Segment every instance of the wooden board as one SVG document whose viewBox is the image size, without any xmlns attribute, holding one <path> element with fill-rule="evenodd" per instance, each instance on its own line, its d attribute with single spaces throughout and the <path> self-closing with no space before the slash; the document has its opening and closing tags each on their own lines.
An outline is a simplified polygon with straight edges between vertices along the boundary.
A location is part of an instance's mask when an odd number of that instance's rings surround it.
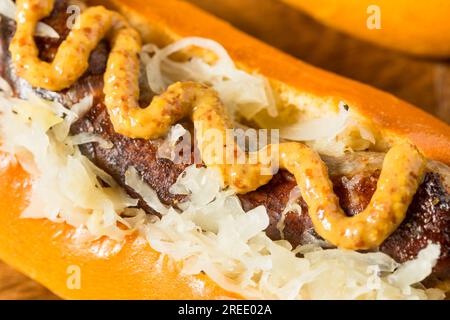
<svg viewBox="0 0 450 320">
<path fill-rule="evenodd" d="M 0 300 L 8 299 L 9 300 L 13 299 L 40 300 L 50 300 L 57 299 L 59 298 L 41 285 L 25 276 L 4 263 L 0 261 Z"/>
<path fill-rule="evenodd" d="M 392 93 L 436 115 L 450 124 L 450 61 L 429 61 L 408 56 L 388 50 L 363 42 L 322 26 L 303 14 L 291 9 L 286 5 L 276 0 L 189 0 L 250 34 L 303 60 L 320 67 L 375 86 Z M 0 262 L 0 299 L 55 299 L 58 298 L 40 285 Z"/>
</svg>

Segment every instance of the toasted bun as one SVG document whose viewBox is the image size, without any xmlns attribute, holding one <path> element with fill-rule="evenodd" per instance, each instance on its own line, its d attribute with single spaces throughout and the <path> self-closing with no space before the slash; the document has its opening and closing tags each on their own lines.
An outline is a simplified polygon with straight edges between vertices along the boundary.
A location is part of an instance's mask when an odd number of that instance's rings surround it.
<svg viewBox="0 0 450 320">
<path fill-rule="evenodd" d="M 355 36 L 387 47 L 413 54 L 434 57 L 450 57 L 450 22 L 448 18 L 450 14 L 450 2 L 443 0 L 418 0 L 414 1 L 402 0 L 321 0 L 312 1 L 308 0 L 282 0 L 302 10 L 327 25 Z M 375 14 L 372 8 L 373 4 L 380 8 L 380 15 L 381 29 L 368 29 L 367 20 Z"/>
<path fill-rule="evenodd" d="M 183 276 L 176 264 L 165 259 L 163 264 L 158 253 L 151 249 L 145 240 L 136 236 L 130 237 L 120 244 L 104 238 L 89 244 L 80 242 L 78 231 L 64 224 L 59 224 L 44 220 L 20 219 L 20 213 L 26 206 L 32 180 L 9 156 L 2 154 L 0 158 L 0 214 L 3 222 L 0 226 L 0 257 L 26 274 L 40 282 L 62 297 L 76 299 L 90 298 L 101 299 L 148 299 L 165 298 L 182 299 L 239 297 L 223 290 L 205 276 Z M 246 69 L 256 71 L 268 77 L 279 89 L 307 93 L 319 99 L 345 100 L 362 116 L 369 120 L 390 139 L 407 139 L 413 142 L 430 158 L 450 164 L 450 127 L 422 111 L 392 96 L 364 85 L 315 68 L 282 53 L 240 32 L 228 25 L 186 3 L 174 0 L 97 0 L 88 2 L 105 5 L 122 12 L 141 33 L 145 40 L 163 44 L 180 37 L 195 35 L 214 39 L 224 45 L 238 65 Z M 72 265 L 80 267 L 81 276 L 81 289 L 71 289 L 67 285 Z"/>
<path fill-rule="evenodd" d="M 122 243 L 103 238 L 90 244 L 80 241 L 77 230 L 63 223 L 59 224 L 42 219 L 38 220 L 20 218 L 20 214 L 27 204 L 27 196 L 32 180 L 22 168 L 8 155 L 0 154 L 0 189 L 2 193 L 0 204 L 0 218 L 4 223 L 0 224 L 0 258 L 42 284 L 63 298 L 76 299 L 199 299 L 238 298 L 238 296 L 224 291 L 204 275 L 194 276 L 184 276 L 180 274 L 178 266 L 167 259 L 161 259 L 160 254 L 151 249 L 145 239 L 135 236 L 130 236 Z M 81 287 L 77 290 L 77 282 L 71 282 L 79 269 Z"/>
</svg>

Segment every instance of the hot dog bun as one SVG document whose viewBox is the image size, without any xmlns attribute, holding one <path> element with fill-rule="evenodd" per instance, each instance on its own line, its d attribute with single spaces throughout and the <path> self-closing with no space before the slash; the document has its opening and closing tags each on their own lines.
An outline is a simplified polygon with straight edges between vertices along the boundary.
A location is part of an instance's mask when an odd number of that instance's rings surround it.
<svg viewBox="0 0 450 320">
<path fill-rule="evenodd" d="M 120 244 L 114 241 L 103 238 L 88 245 L 79 243 L 77 230 L 64 224 L 57 224 L 44 220 L 21 219 L 20 214 L 27 202 L 27 195 L 31 181 L 27 173 L 17 164 L 11 163 L 12 157 L 0 153 L 0 186 L 3 190 L 0 205 L 1 220 L 8 221 L 0 226 L 0 258 L 44 285 L 63 298 L 74 299 L 194 299 L 237 298 L 237 296 L 223 290 L 205 276 L 201 275 L 196 277 L 180 275 L 176 264 L 160 259 L 160 255 L 149 247 L 145 239 L 134 236 L 129 237 L 126 241 Z M 66 284 L 72 271 L 71 266 L 80 267 L 80 289 Z"/>
<path fill-rule="evenodd" d="M 450 23 L 448 19 L 450 12 L 450 5 L 449 1 L 435 0 L 428 1 L 422 0 L 412 2 L 404 0 L 391 1 L 387 0 L 322 0 L 318 1 L 298 0 L 283 0 L 294 7 L 299 8 L 324 24 L 365 40 L 394 49 L 417 55 L 442 58 L 450 56 Z M 368 29 L 366 21 L 374 12 L 368 7 L 375 5 L 380 8 L 380 15 L 381 29 Z"/>
<path fill-rule="evenodd" d="M 78 299 L 153 299 L 160 298 L 187 299 L 240 298 L 222 289 L 205 276 L 187 277 L 182 275 L 175 264 L 167 261 L 161 266 L 160 255 L 149 247 L 145 240 L 137 236 L 130 236 L 122 245 L 104 238 L 88 245 L 77 240 L 80 236 L 75 229 L 64 224 L 58 224 L 43 220 L 19 219 L 20 212 L 26 207 L 29 190 L 32 180 L 8 155 L 2 154 L 0 164 L 0 188 L 2 195 L 0 202 L 0 214 L 4 222 L 0 227 L 0 258 L 38 281 L 63 298 Z M 319 102 L 326 99 L 347 101 L 355 111 L 376 126 L 386 140 L 406 139 L 416 144 L 427 157 L 450 164 L 450 130 L 449 126 L 418 109 L 390 95 L 361 84 L 310 66 L 278 51 L 238 31 L 226 24 L 186 3 L 175 0 L 96 0 L 89 3 L 101 4 L 119 11 L 141 32 L 144 40 L 163 44 L 181 37 L 195 35 L 213 39 L 223 44 L 240 67 L 256 71 L 270 79 L 276 89 L 309 93 Z M 82 280 L 80 289 L 71 289 L 67 287 L 68 269 L 72 265 L 80 266 Z"/>
</svg>

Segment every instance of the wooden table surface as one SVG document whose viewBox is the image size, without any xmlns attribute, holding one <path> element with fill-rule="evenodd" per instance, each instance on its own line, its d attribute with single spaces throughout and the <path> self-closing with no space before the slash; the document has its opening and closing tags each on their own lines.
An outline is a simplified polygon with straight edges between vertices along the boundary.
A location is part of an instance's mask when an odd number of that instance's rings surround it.
<svg viewBox="0 0 450 320">
<path fill-rule="evenodd" d="M 292 9 L 276 0 L 188 0 L 236 26 L 246 32 L 288 53 L 314 65 L 369 84 L 390 92 L 434 114 L 450 124 L 450 61 L 431 61 L 412 57 L 385 49 L 357 40 L 338 32 L 324 27 L 308 17 Z M 40 285 L 1 262 L 0 263 L 0 299 L 57 299 L 57 297 Z"/>
</svg>

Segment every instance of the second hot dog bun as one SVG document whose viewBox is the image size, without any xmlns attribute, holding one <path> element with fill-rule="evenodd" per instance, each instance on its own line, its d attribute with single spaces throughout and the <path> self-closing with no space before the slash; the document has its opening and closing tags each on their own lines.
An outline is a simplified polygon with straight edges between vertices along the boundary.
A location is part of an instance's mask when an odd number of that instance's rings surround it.
<svg viewBox="0 0 450 320">
<path fill-rule="evenodd" d="M 302 10 L 326 25 L 360 38 L 386 47 L 421 56 L 444 58 L 450 56 L 450 23 L 448 17 L 450 13 L 450 2 L 441 0 L 421 0 L 412 2 L 405 0 L 392 1 L 388 0 L 324 0 L 315 1 L 301 0 L 283 0 L 294 7 Z M 374 15 L 374 5 L 380 9 L 380 29 L 368 29 L 367 24 L 367 19 Z"/>
<path fill-rule="evenodd" d="M 222 298 L 239 298 L 239 296 L 225 291 L 204 275 L 186 277 L 181 274 L 175 263 L 166 260 L 161 266 L 160 254 L 151 249 L 144 239 L 136 236 L 129 237 L 121 245 L 105 238 L 89 244 L 80 244 L 76 230 L 72 227 L 43 220 L 21 219 L 19 214 L 27 205 L 27 197 L 32 180 L 8 155 L 1 155 L 0 180 L 0 213 L 3 221 L 8 221 L 0 226 L 0 257 L 62 297 L 74 299 L 146 299 L 165 298 L 182 299 L 203 298 L 207 299 Z M 162 45 L 186 36 L 199 36 L 214 39 L 225 47 L 239 66 L 247 70 L 255 71 L 269 78 L 276 90 L 308 94 L 319 106 L 325 101 L 346 101 L 350 107 L 372 124 L 387 142 L 406 139 L 417 145 L 427 157 L 450 164 L 450 127 L 424 112 L 386 93 L 313 67 L 295 59 L 248 36 L 230 26 L 184 2 L 173 0 L 96 0 L 89 3 L 104 5 L 120 12 L 141 32 L 145 42 L 154 42 Z M 80 289 L 72 289 L 67 286 L 69 265 L 81 266 L 82 280 Z"/>
</svg>

